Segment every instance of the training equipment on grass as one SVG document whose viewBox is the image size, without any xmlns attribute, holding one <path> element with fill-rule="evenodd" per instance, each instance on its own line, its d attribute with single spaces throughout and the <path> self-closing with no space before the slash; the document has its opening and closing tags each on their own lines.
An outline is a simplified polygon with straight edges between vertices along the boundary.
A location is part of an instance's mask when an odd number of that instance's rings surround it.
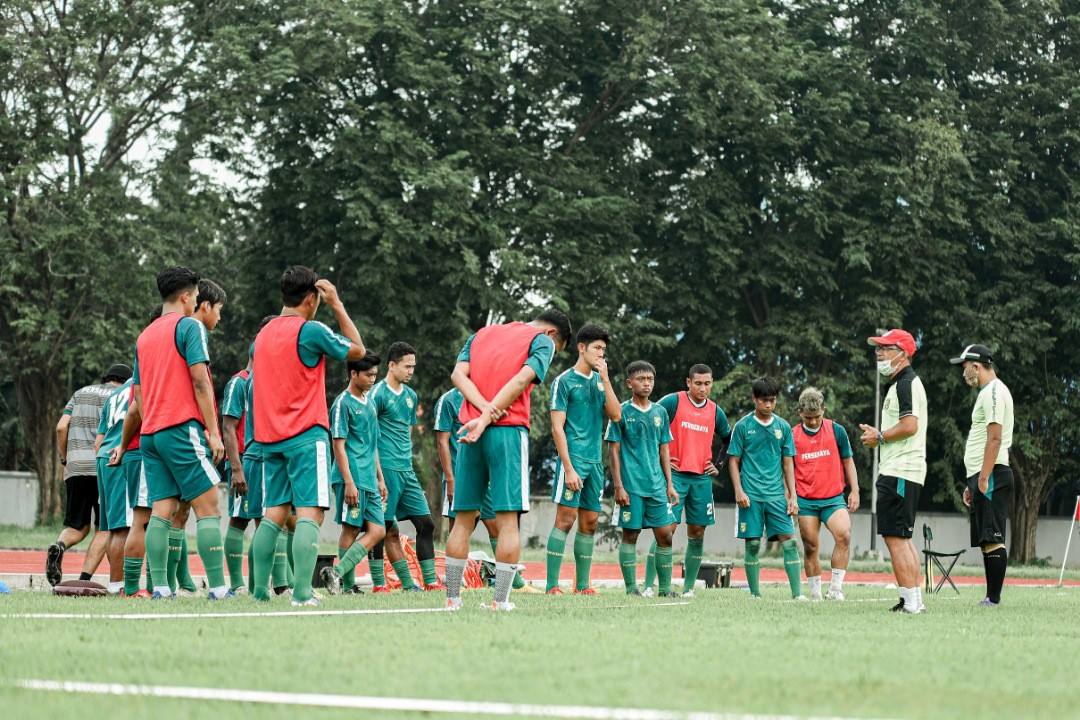
<svg viewBox="0 0 1080 720">
<path fill-rule="evenodd" d="M 106 596 L 106 587 L 93 581 L 75 580 L 57 583 L 53 588 L 53 594 L 61 596 L 93 597 Z"/>
</svg>

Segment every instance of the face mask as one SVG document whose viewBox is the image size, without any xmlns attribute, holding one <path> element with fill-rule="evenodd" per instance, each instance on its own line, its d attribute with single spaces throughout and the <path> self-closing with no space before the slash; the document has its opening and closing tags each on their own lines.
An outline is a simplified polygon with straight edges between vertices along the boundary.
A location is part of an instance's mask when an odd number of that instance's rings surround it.
<svg viewBox="0 0 1080 720">
<path fill-rule="evenodd" d="M 893 361 L 897 358 L 893 358 L 893 360 L 881 360 L 877 361 L 877 369 L 880 375 L 887 378 L 894 374 L 896 370 L 893 365 Z"/>
<path fill-rule="evenodd" d="M 970 386 L 975 388 L 978 384 L 978 370 L 974 365 L 969 365 L 963 372 L 964 381 Z"/>
</svg>

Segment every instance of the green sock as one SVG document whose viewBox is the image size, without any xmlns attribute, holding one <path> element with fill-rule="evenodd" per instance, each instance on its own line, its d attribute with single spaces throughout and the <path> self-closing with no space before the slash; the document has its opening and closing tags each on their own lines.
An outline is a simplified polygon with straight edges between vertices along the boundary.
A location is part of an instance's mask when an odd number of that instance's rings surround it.
<svg viewBox="0 0 1080 720">
<path fill-rule="evenodd" d="M 367 553 L 366 549 L 360 542 L 354 542 L 353 546 L 347 549 L 338 547 L 338 555 L 339 561 L 335 570 L 343 581 L 343 589 L 348 590 L 355 587 L 355 568 L 357 564 L 363 560 Z M 353 550 L 359 546 L 359 552 L 353 553 Z"/>
<path fill-rule="evenodd" d="M 207 586 L 212 589 L 226 586 L 224 563 L 224 545 L 220 528 L 221 517 L 205 517 L 197 520 L 197 549 L 205 569 L 207 580 Z M 182 580 L 180 585 L 184 587 Z"/>
<path fill-rule="evenodd" d="M 402 589 L 407 590 L 415 586 L 408 563 L 407 559 L 403 559 L 396 562 L 390 563 L 402 584 Z"/>
<path fill-rule="evenodd" d="M 494 560 L 496 558 L 497 550 L 498 538 L 493 538 L 489 537 L 489 544 L 492 550 L 492 556 Z"/>
<path fill-rule="evenodd" d="M 270 596 L 269 581 L 272 568 L 276 567 L 275 556 L 282 531 L 281 527 L 268 519 L 264 518 L 257 529 L 252 540 L 254 565 L 249 571 L 253 577 L 254 588 L 253 595 L 257 600 L 269 600 Z"/>
<path fill-rule="evenodd" d="M 759 582 L 760 576 L 759 554 L 760 550 L 760 540 L 747 540 L 745 544 L 744 567 L 750 592 L 752 596 L 760 597 L 760 586 Z"/>
<path fill-rule="evenodd" d="M 567 533 L 557 528 L 553 527 L 549 535 L 546 554 L 547 574 L 547 583 L 546 590 L 550 591 L 558 586 L 561 567 L 564 555 Z"/>
<path fill-rule="evenodd" d="M 167 567 L 169 563 L 171 521 L 157 516 L 151 516 L 147 526 L 145 544 L 149 571 L 164 585 L 162 581 L 168 578 Z M 148 583 L 152 590 L 151 580 L 148 574 Z"/>
<path fill-rule="evenodd" d="M 798 597 L 802 595 L 801 582 L 801 564 L 798 549 L 797 541 L 793 538 L 782 542 L 785 571 L 788 577 L 789 583 L 793 597 Z"/>
<path fill-rule="evenodd" d="M 139 585 L 143 562 L 143 558 L 139 557 L 125 557 L 123 561 L 124 577 L 124 591 L 126 596 L 131 597 L 139 591 Z"/>
<path fill-rule="evenodd" d="M 590 586 L 591 567 L 594 547 L 594 535 L 581 533 L 580 529 L 576 534 L 573 547 L 575 562 L 575 588 L 579 591 L 586 589 Z"/>
<path fill-rule="evenodd" d="M 295 589 L 296 581 L 295 562 L 293 552 L 295 531 L 288 531 L 284 531 L 286 542 L 286 582 L 289 587 Z"/>
<path fill-rule="evenodd" d="M 149 561 L 149 557 L 145 558 L 146 562 L 146 581 L 145 586 L 148 591 L 152 592 L 154 587 L 152 579 L 152 574 L 150 568 Z"/>
<path fill-rule="evenodd" d="M 319 539 L 320 525 L 313 520 L 308 518 L 302 518 L 297 521 L 292 550 L 294 573 L 294 583 L 293 598 L 300 602 L 306 601 L 312 597 L 313 591 L 312 585 L 314 570 L 319 555 Z"/>
<path fill-rule="evenodd" d="M 689 592 L 694 589 L 695 584 L 702 561 L 703 549 L 703 538 L 692 539 L 691 537 L 688 541 L 685 557 L 683 593 Z"/>
<path fill-rule="evenodd" d="M 657 545 L 654 539 L 651 545 L 646 560 L 645 564 L 644 589 L 652 589 L 656 575 L 656 555 Z"/>
<path fill-rule="evenodd" d="M 666 547 L 657 547 L 655 554 L 655 560 L 657 577 L 659 585 L 658 592 L 662 594 L 671 592 L 671 581 L 673 561 L 673 552 L 671 546 Z"/>
<path fill-rule="evenodd" d="M 384 558 L 373 558 L 369 556 L 369 568 L 372 581 L 374 587 L 383 587 L 386 585 L 385 574 L 385 563 Z"/>
<path fill-rule="evenodd" d="M 170 529 L 168 535 L 169 542 L 168 551 L 168 562 L 166 572 L 162 577 L 167 577 L 168 586 L 175 594 L 177 587 L 177 575 L 184 532 L 182 529 L 174 528 L 170 525 Z"/>
<path fill-rule="evenodd" d="M 253 542 L 248 544 L 247 553 L 248 577 L 248 586 L 249 594 L 254 594 L 254 575 L 253 571 L 254 565 L 254 554 L 253 552 L 254 546 Z"/>
<path fill-rule="evenodd" d="M 272 578 L 272 586 L 275 588 L 288 586 L 288 549 L 286 533 L 279 527 L 276 536 L 274 552 L 271 559 L 273 563 L 271 572 Z"/>
<path fill-rule="evenodd" d="M 627 594 L 637 589 L 636 576 L 636 549 L 635 545 L 624 542 L 620 542 L 618 556 Z"/>
<path fill-rule="evenodd" d="M 244 531 L 231 525 L 227 529 L 224 543 L 225 555 L 230 581 L 230 588 L 236 590 L 244 585 L 243 571 L 244 549 Z"/>
<path fill-rule="evenodd" d="M 194 592 L 196 590 L 196 586 L 190 573 L 189 562 L 189 555 L 186 532 L 182 528 L 181 533 L 181 549 L 177 571 L 177 584 L 183 589 Z M 220 519 L 218 519 L 218 535 L 220 539 Z M 219 540 L 218 544 L 220 547 L 221 543 Z"/>
<path fill-rule="evenodd" d="M 525 582 L 522 576 L 520 571 L 515 572 L 512 582 L 511 589 L 519 589 L 525 586 Z"/>
<path fill-rule="evenodd" d="M 432 559 L 418 560 L 422 574 L 424 585 L 434 585 L 438 584 L 438 577 L 435 568 L 435 561 L 433 557 Z"/>
</svg>

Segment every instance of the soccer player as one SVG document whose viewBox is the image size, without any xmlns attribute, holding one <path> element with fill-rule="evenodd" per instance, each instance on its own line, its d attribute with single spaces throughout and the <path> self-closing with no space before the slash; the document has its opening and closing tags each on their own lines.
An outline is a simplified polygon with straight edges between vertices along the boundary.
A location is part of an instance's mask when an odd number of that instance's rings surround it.
<svg viewBox="0 0 1080 720">
<path fill-rule="evenodd" d="M 385 551 L 405 591 L 420 590 L 437 591 L 446 590 L 435 573 L 434 550 L 434 524 L 426 497 L 413 468 L 411 428 L 417 424 L 417 395 L 408 385 L 416 369 L 416 350 L 406 342 L 393 342 L 387 350 L 388 363 L 386 377 L 371 389 L 370 397 L 379 421 L 378 449 L 379 462 L 388 492 L 385 511 L 386 527 Z M 423 578 L 423 588 L 418 588 L 414 583 L 399 537 L 397 522 L 409 519 L 416 529 L 416 551 Z"/>
<path fill-rule="evenodd" d="M 296 507 L 297 519 L 292 552 L 295 575 L 292 603 L 298 606 L 316 606 L 318 601 L 313 596 L 312 579 L 318 554 L 319 530 L 325 509 L 329 507 L 331 458 L 325 386 L 326 356 L 339 361 L 363 359 L 365 352 L 361 337 L 338 295 L 336 288 L 309 268 L 293 265 L 282 274 L 280 285 L 283 307 L 280 315 L 263 327 L 256 338 L 252 381 L 255 440 L 262 444 L 265 484 L 264 517 L 253 538 L 254 598 L 269 601 L 269 580 L 279 536 L 292 507 Z M 313 319 L 322 300 L 335 312 L 341 335 Z"/>
<path fill-rule="evenodd" d="M 254 479 L 250 487 L 244 472 L 245 436 L 246 427 L 248 387 L 252 365 L 252 353 L 250 352 L 246 368 L 235 374 L 226 385 L 222 402 L 221 411 L 226 459 L 225 478 L 228 488 L 228 504 L 229 522 L 224 541 L 225 558 L 232 590 L 239 595 L 248 592 L 243 576 L 244 542 L 244 531 L 251 520 L 262 520 L 262 487 L 261 478 Z"/>
<path fill-rule="evenodd" d="M 928 419 L 926 394 L 922 383 L 911 366 L 911 359 L 916 351 L 915 341 L 911 334 L 901 329 L 893 329 L 881 337 L 870 337 L 867 343 L 876 347 L 877 369 L 886 382 L 887 389 L 881 411 L 882 430 L 866 424 L 860 424 L 862 444 L 880 449 L 877 484 L 878 496 L 876 512 L 878 529 L 888 548 L 901 599 L 891 610 L 918 614 L 923 608 L 919 579 L 920 561 L 912 540 L 919 497 L 926 475 L 926 431 Z"/>
<path fill-rule="evenodd" d="M 107 398 L 101 413 L 95 445 L 96 456 L 100 530 L 110 533 L 106 553 L 109 560 L 110 581 L 108 587 L 108 594 L 120 595 L 123 588 L 123 547 L 131 520 L 126 487 L 121 468 L 108 466 L 111 448 L 120 442 L 127 403 L 126 398 L 131 385 L 132 368 L 118 363 L 110 367 L 106 374 L 106 384 L 115 388 Z"/>
<path fill-rule="evenodd" d="M 190 512 L 190 503 L 180 500 L 176 515 L 173 517 L 170 532 L 168 582 L 173 591 L 184 597 L 197 597 L 199 593 L 190 574 L 186 527 Z M 220 321 L 222 309 L 227 300 L 226 293 L 220 285 L 206 278 L 199 279 L 194 319 L 203 325 L 206 332 L 212 332 Z M 207 363 L 207 371 L 210 372 L 210 363 Z"/>
<path fill-rule="evenodd" d="M 462 425 L 459 416 L 463 397 L 457 388 L 452 388 L 438 398 L 435 407 L 434 429 L 442 476 L 443 496 L 442 515 L 448 518 L 449 528 L 452 532 L 455 523 L 456 515 L 452 508 L 455 486 L 454 466 L 458 451 L 458 433 Z"/>
<path fill-rule="evenodd" d="M 109 541 L 109 534 L 101 531 L 95 452 L 96 433 L 104 403 L 117 386 L 105 378 L 101 384 L 88 385 L 75 392 L 66 405 L 56 428 L 57 444 L 65 474 L 64 482 L 67 488 L 67 502 L 63 529 L 58 538 L 47 550 L 45 575 L 52 586 L 62 581 L 62 559 L 65 551 L 82 541 L 89 533 L 92 519 L 97 528 L 85 558 L 80 580 L 89 580 L 100 563 Z"/>
<path fill-rule="evenodd" d="M 664 396 L 658 403 L 668 412 L 672 437 L 670 452 L 673 484 L 680 499 L 673 509 L 676 524 L 682 521 L 684 508 L 687 525 L 687 546 L 684 564 L 683 596 L 692 597 L 702 559 L 705 528 L 715 524 L 713 496 L 713 479 L 720 473 L 713 461 L 715 444 L 722 446 L 730 439 L 731 431 L 725 412 L 710 397 L 714 377 L 711 368 L 703 364 L 695 364 L 689 369 L 686 381 L 688 390 Z M 651 596 L 655 564 L 655 541 L 647 559 L 643 596 Z"/>
<path fill-rule="evenodd" d="M 469 338 L 459 354 L 451 379 L 465 398 L 461 408 L 460 444 L 455 475 L 454 509 L 458 517 L 446 546 L 447 610 L 458 610 L 461 605 L 461 586 L 468 555 L 470 537 L 486 495 L 489 491 L 498 531 L 495 595 L 491 610 L 512 611 L 515 605 L 508 600 L 520 555 L 519 514 L 528 511 L 530 399 L 531 387 L 544 379 L 555 353 L 563 350 L 573 334 L 569 320 L 560 310 L 544 310 L 530 323 L 516 322 L 484 327 Z"/>
<path fill-rule="evenodd" d="M 801 591 L 800 564 L 792 517 L 798 513 L 793 464 L 795 448 L 790 424 L 774 414 L 779 385 L 773 378 L 759 378 L 752 383 L 752 399 L 756 409 L 739 420 L 733 429 L 729 453 L 729 473 L 734 487 L 737 510 L 737 537 L 745 540 L 745 570 L 750 591 L 753 597 L 760 598 L 760 540 L 766 529 L 769 536 L 777 536 L 782 545 L 785 568 L 793 598 L 804 601 L 809 600 Z"/>
<path fill-rule="evenodd" d="M 851 524 L 849 512 L 855 512 L 859 506 L 858 476 L 848 435 L 844 427 L 824 417 L 826 409 L 823 393 L 809 386 L 800 393 L 798 411 L 802 422 L 792 430 L 795 446 L 794 468 L 799 517 L 798 521 L 805 552 L 805 569 L 812 602 L 822 600 L 819 549 L 819 533 L 822 522 L 834 537 L 834 547 L 830 563 L 831 577 L 827 599 L 841 601 L 845 600 L 842 587 L 850 555 Z M 849 490 L 848 499 L 844 500 L 845 479 Z"/>
<path fill-rule="evenodd" d="M 604 355 L 610 341 L 609 333 L 599 324 L 586 324 L 579 329 L 576 339 L 578 354 L 576 363 L 557 377 L 551 388 L 551 427 L 559 462 L 552 500 L 557 504 L 556 517 L 547 542 L 547 594 L 560 594 L 559 577 L 567 536 L 576 519 L 578 526 L 574 542 L 575 572 L 575 594 L 596 595 L 589 585 L 594 542 L 605 478 L 602 460 L 604 416 L 614 423 L 621 421 L 621 406 L 611 384 Z"/>
<path fill-rule="evenodd" d="M 137 427 L 141 435 L 142 466 L 152 510 L 145 538 L 147 557 L 154 584 L 153 598 L 173 597 L 167 574 L 170 524 L 181 499 L 189 501 L 197 516 L 198 551 L 206 570 L 211 600 L 233 596 L 224 578 L 224 561 L 216 487 L 220 479 L 214 465 L 221 460 L 224 450 L 218 429 L 215 399 L 208 368 L 209 360 L 205 327 L 192 318 L 196 305 L 198 275 L 185 267 L 173 266 L 158 272 L 157 284 L 163 303 L 161 315 L 137 339 L 133 386 L 138 413 L 127 413 L 119 454 L 124 454 Z"/>
<path fill-rule="evenodd" d="M 978 388 L 978 394 L 972 414 L 972 421 L 965 448 L 965 465 L 967 481 L 962 500 L 970 509 L 971 545 L 982 549 L 988 595 L 979 604 L 990 608 L 1000 604 L 1008 557 L 1004 541 L 1013 483 L 1013 474 L 1009 466 L 1008 453 L 1012 443 L 1014 420 L 1013 401 L 1009 388 L 997 377 L 995 357 L 986 345 L 974 344 L 965 348 L 958 358 L 951 359 L 951 363 L 962 365 L 964 381 L 970 386 Z"/>
<path fill-rule="evenodd" d="M 671 479 L 669 444 L 672 439 L 667 411 L 649 400 L 655 382 L 656 370 L 650 363 L 638 360 L 629 364 L 626 369 L 626 382 L 632 393 L 632 398 L 621 405 L 621 420 L 609 422 L 605 439 L 608 443 L 617 508 L 617 526 L 622 530 L 619 559 L 627 594 L 641 596 L 636 579 L 636 544 L 641 528 L 652 528 L 656 543 L 656 565 L 660 597 L 678 597 L 671 589 L 672 561 L 672 543 L 675 521 L 671 508 L 680 501 Z"/>
<path fill-rule="evenodd" d="M 321 569 L 321 579 L 331 594 L 363 594 L 356 585 L 354 569 L 385 536 L 383 505 L 388 493 L 381 469 L 377 450 L 380 426 L 375 408 L 368 395 L 375 383 L 381 358 L 373 353 L 367 353 L 363 359 L 348 362 L 350 385 L 335 400 L 331 408 L 331 432 L 335 461 L 332 484 L 335 497 L 335 520 L 343 527 L 339 538 L 338 565 Z M 362 530 L 363 538 L 358 540 Z"/>
</svg>

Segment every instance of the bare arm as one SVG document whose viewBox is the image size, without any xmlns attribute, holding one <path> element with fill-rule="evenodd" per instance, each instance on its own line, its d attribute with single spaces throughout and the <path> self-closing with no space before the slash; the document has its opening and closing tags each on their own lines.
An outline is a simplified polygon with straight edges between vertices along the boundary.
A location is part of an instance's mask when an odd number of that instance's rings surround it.
<svg viewBox="0 0 1080 720">
<path fill-rule="evenodd" d="M 604 409 L 605 414 L 609 420 L 618 423 L 621 419 L 621 404 L 615 393 L 609 377 L 608 366 L 606 360 L 602 358 L 596 363 L 596 369 L 603 381 L 605 394 Z"/>
<path fill-rule="evenodd" d="M 679 497 L 673 486 L 670 464 L 669 444 L 662 444 L 659 449 L 659 454 L 661 465 L 666 481 L 668 499 L 673 504 L 678 503 Z"/>
<path fill-rule="evenodd" d="M 621 443 L 610 441 L 608 443 L 610 464 L 614 485 L 616 505 L 625 506 L 629 504 L 629 497 L 624 487 L 621 472 L 620 455 Z"/>
<path fill-rule="evenodd" d="M 470 376 L 470 363 L 467 361 L 461 361 L 456 364 L 451 376 L 452 381 L 455 386 L 463 395 L 466 401 L 467 401 L 476 408 L 481 410 L 487 406 L 489 401 L 483 396 L 475 385 Z"/>
<path fill-rule="evenodd" d="M 339 471 L 342 476 L 345 487 L 344 499 L 347 505 L 354 506 L 358 503 L 358 491 L 353 478 L 351 472 L 346 451 L 346 440 L 343 438 L 333 438 L 332 442 L 334 457 Z"/>
<path fill-rule="evenodd" d="M 735 494 L 736 503 L 738 507 L 746 508 L 749 507 L 749 499 L 743 490 L 741 482 L 741 457 L 732 455 L 728 460 L 729 475 L 731 479 Z"/>
<path fill-rule="evenodd" d="M 321 298 L 333 312 L 338 323 L 341 334 L 350 340 L 351 344 L 346 360 L 359 360 L 365 356 L 366 351 L 358 330 L 345 309 L 334 285 L 327 280 L 320 279 L 315 286 Z"/>
<path fill-rule="evenodd" d="M 70 420 L 70 415 L 63 414 L 56 427 L 57 445 L 61 460 L 65 465 L 67 460 L 67 445 Z"/>
<path fill-rule="evenodd" d="M 582 480 L 574 468 L 569 455 L 568 442 L 565 431 L 566 411 L 551 410 L 550 414 L 552 434 L 557 453 L 564 470 L 565 485 L 569 489 L 576 492 L 582 488 Z"/>
<path fill-rule="evenodd" d="M 842 459 L 846 480 L 849 488 L 848 505 L 849 512 L 854 512 L 859 508 L 860 502 L 860 496 L 857 470 L 852 457 L 848 457 Z"/>
<path fill-rule="evenodd" d="M 245 494 L 247 490 L 246 481 L 243 470 L 242 456 L 239 450 L 239 444 L 237 438 L 237 430 L 239 426 L 239 419 L 231 416 L 225 415 L 222 420 L 224 434 L 223 441 L 226 456 L 230 464 L 232 493 L 237 496 Z"/>
<path fill-rule="evenodd" d="M 782 470 L 789 515 L 797 515 L 798 511 L 794 470 L 794 458 L 786 456 L 782 458 Z"/>
<path fill-rule="evenodd" d="M 206 430 L 207 442 L 212 455 L 212 461 L 216 465 L 220 462 L 224 454 L 224 447 L 217 422 L 216 411 L 212 385 L 210 380 L 208 368 L 206 363 L 197 363 L 189 367 L 189 375 L 193 386 L 196 402 L 200 410 Z"/>
<path fill-rule="evenodd" d="M 383 502 L 386 502 L 388 495 L 388 490 L 385 484 L 384 477 L 377 451 L 376 452 L 376 470 L 379 493 Z"/>
<path fill-rule="evenodd" d="M 900 419 L 896 425 L 880 432 L 886 442 L 905 439 L 914 436 L 918 431 L 918 418 L 911 414 Z M 877 429 L 870 425 L 860 424 L 860 428 L 863 432 L 860 439 L 866 447 L 876 447 L 879 443 Z"/>
<path fill-rule="evenodd" d="M 95 455 L 100 451 L 101 445 L 104 439 L 104 434 L 98 433 L 95 438 L 94 449 Z"/>
</svg>

